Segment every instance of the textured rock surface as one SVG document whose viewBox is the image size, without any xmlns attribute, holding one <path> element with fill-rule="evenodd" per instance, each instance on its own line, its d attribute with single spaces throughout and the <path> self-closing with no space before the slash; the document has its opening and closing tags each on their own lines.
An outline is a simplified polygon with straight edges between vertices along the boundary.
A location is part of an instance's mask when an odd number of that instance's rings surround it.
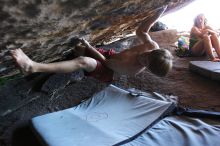
<svg viewBox="0 0 220 146">
<path fill-rule="evenodd" d="M 24 0 L 0 0 L 0 17 L 1 21 L 0 28 L 0 76 L 7 75 L 9 71 L 11 74 L 15 74 L 14 66 L 12 64 L 11 59 L 6 52 L 11 49 L 20 47 L 32 58 L 37 61 L 50 62 L 60 59 L 63 51 L 68 48 L 59 46 L 71 37 L 74 36 L 82 36 L 95 45 L 104 43 L 124 36 L 134 31 L 141 21 L 153 13 L 155 9 L 165 5 L 169 6 L 166 13 L 182 6 L 192 1 L 193 0 L 146 0 L 99 0 L 95 1 L 89 0 L 31 0 L 30 1 Z"/>
<path fill-rule="evenodd" d="M 62 58 L 62 52 L 69 48 L 61 47 L 60 44 L 65 43 L 71 36 L 82 36 L 94 44 L 98 45 L 121 38 L 134 31 L 142 19 L 153 13 L 153 10 L 169 3 L 169 7 L 166 13 L 171 12 L 186 4 L 192 0 L 101 0 L 94 1 L 88 0 L 64 0 L 60 1 L 56 0 L 0 0 L 0 17 L 1 21 L 0 28 L 0 76 L 18 74 L 18 71 L 8 54 L 7 51 L 14 48 L 20 47 L 33 59 L 37 61 L 48 62 L 55 61 Z M 14 129 L 21 123 L 35 116 L 71 107 L 78 104 L 83 100 L 107 86 L 108 85 L 90 78 L 85 78 L 80 72 L 73 74 L 41 74 L 25 79 L 21 77 L 15 80 L 9 82 L 4 86 L 0 88 L 0 145 L 10 145 L 11 141 L 10 139 Z M 206 59 L 204 58 L 179 58 L 175 56 L 173 46 L 177 38 L 177 32 L 174 30 L 167 30 L 155 33 L 151 33 L 152 38 L 157 41 L 161 47 L 167 48 L 174 54 L 174 63 L 173 70 L 169 73 L 167 77 L 161 78 L 155 76 L 146 71 L 135 77 L 122 76 L 115 79 L 113 84 L 125 89 L 130 88 L 136 88 L 145 91 L 156 91 L 163 94 L 178 96 L 180 105 L 193 108 L 220 111 L 219 94 L 219 82 L 212 81 L 192 73 L 188 69 L 188 64 L 190 60 Z M 104 47 L 109 48 L 115 48 L 119 51 L 137 43 L 138 42 L 134 36 L 110 44 Z M 23 142 L 29 140 L 27 133 L 23 138 Z"/>
<path fill-rule="evenodd" d="M 17 133 L 13 131 L 18 128 L 20 124 L 35 116 L 68 108 L 78 104 L 83 100 L 89 98 L 95 93 L 107 86 L 107 84 L 98 81 L 91 78 L 87 78 L 82 75 L 80 71 L 73 74 L 41 74 L 31 78 L 26 79 L 22 78 L 11 81 L 1 88 L 0 89 L 0 131 L 1 145 L 9 145 L 11 142 L 10 138 L 12 133 Z M 189 61 L 192 60 L 200 59 L 204 60 L 206 58 L 182 58 L 174 57 L 174 65 L 172 71 L 164 78 L 157 77 L 146 71 L 134 77 L 124 76 L 119 76 L 111 83 L 124 89 L 135 88 L 143 91 L 147 91 L 151 92 L 154 91 L 171 96 L 177 96 L 179 100 L 179 105 L 192 108 L 209 110 L 220 111 L 219 94 L 219 83 L 205 78 L 196 74 L 189 72 L 188 67 Z M 172 47 L 176 39 L 176 31 L 167 30 L 162 32 L 152 33 L 152 38 L 163 39 L 158 41 L 166 43 L 160 43 L 161 47 L 167 48 L 175 55 L 174 51 L 176 47 Z M 134 36 L 117 42 L 115 42 L 105 47 L 108 48 L 119 48 L 119 50 L 125 48 L 134 43 L 138 43 Z M 31 134 L 23 133 L 23 136 L 19 130 L 16 135 L 20 141 L 22 146 L 30 139 Z M 2 116 L 6 112 L 7 114 L 8 109 L 16 109 L 12 112 L 9 112 L 6 116 Z M 163 35 L 168 37 L 161 38 Z M 29 146 L 34 144 L 25 144 Z"/>
</svg>

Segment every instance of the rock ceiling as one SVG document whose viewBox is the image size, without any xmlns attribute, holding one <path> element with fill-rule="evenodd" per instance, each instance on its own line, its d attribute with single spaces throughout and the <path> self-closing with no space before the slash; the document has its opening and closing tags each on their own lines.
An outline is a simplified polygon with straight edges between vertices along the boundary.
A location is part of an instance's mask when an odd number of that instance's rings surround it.
<svg viewBox="0 0 220 146">
<path fill-rule="evenodd" d="M 94 45 L 109 41 L 115 38 L 122 37 L 134 31 L 141 21 L 142 20 L 154 12 L 154 10 L 164 5 L 168 5 L 168 9 L 166 10 L 165 14 L 172 12 L 193 1 L 194 0 L 0 0 L 0 17 L 1 21 L 0 28 L 0 75 L 4 75 L 5 70 L 10 69 L 11 63 L 11 59 L 6 52 L 11 49 L 20 47 L 33 59 L 37 61 L 51 62 L 59 59 L 59 55 L 66 48 L 56 47 L 60 44 L 64 42 L 73 36 L 84 37 Z"/>
</svg>

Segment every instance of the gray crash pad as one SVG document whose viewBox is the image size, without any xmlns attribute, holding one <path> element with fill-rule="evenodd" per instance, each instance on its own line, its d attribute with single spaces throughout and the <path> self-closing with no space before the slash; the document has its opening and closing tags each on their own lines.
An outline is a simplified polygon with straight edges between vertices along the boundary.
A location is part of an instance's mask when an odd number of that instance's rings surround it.
<svg viewBox="0 0 220 146">
<path fill-rule="evenodd" d="M 169 111 L 173 108 L 173 104 L 170 102 L 161 101 L 154 99 L 141 95 L 140 96 L 131 94 L 129 92 L 112 85 L 111 85 L 98 93 L 88 100 L 75 107 L 64 110 L 36 117 L 31 120 L 31 124 L 34 131 L 37 135 L 43 144 L 51 146 L 86 146 L 91 145 L 100 146 L 121 145 L 122 143 L 126 143 L 132 140 L 138 136 L 157 121 Z"/>
<path fill-rule="evenodd" d="M 122 146 L 177 146 L 219 146 L 220 142 L 220 137 L 219 139 L 220 131 L 220 120 L 215 119 L 199 118 L 183 116 L 168 116 L 161 120 L 151 128 L 146 131 L 140 136 L 134 140 Z"/>
<path fill-rule="evenodd" d="M 190 61 L 189 66 L 189 68 L 190 70 L 199 74 L 207 77 L 211 79 L 220 81 L 220 62 L 203 61 Z"/>
</svg>

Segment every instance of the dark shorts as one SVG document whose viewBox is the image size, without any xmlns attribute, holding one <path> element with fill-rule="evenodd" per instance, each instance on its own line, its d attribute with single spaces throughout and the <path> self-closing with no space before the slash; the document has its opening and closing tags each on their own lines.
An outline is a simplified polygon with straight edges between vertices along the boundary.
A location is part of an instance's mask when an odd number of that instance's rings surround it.
<svg viewBox="0 0 220 146">
<path fill-rule="evenodd" d="M 192 53 L 192 48 L 198 41 L 198 40 L 194 38 L 190 38 L 189 41 L 189 54 L 190 56 L 194 56 L 193 51 Z"/>
<path fill-rule="evenodd" d="M 199 41 L 198 39 L 190 38 L 189 49 L 190 56 L 198 56 L 196 53 L 195 55 L 192 51 L 192 47 Z M 202 55 L 199 55 L 200 56 L 205 56 L 206 55 L 205 51 Z"/>
<path fill-rule="evenodd" d="M 102 64 L 101 63 L 98 59 L 97 61 L 96 59 L 97 65 L 94 71 L 90 72 L 86 72 L 86 71 L 84 72 L 85 76 L 89 76 L 99 80 L 103 82 L 111 82 L 113 79 L 114 72 L 110 69 Z M 96 50 L 98 51 L 104 56 L 108 59 L 111 56 L 116 53 L 113 49 L 107 50 L 105 50 L 100 48 Z M 86 54 L 86 56 L 89 56 L 89 54 Z"/>
<path fill-rule="evenodd" d="M 190 49 L 199 41 L 197 39 L 191 38 L 190 37 L 189 44 L 189 49 Z"/>
</svg>

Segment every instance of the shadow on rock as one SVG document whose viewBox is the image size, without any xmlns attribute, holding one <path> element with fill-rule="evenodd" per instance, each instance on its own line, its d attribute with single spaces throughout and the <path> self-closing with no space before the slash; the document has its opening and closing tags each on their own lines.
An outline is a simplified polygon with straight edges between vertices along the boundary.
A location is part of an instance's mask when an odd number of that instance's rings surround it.
<svg viewBox="0 0 220 146">
<path fill-rule="evenodd" d="M 41 145 L 35 136 L 33 132 L 32 132 L 28 121 L 23 122 L 18 124 L 17 125 L 14 130 L 12 134 L 12 138 L 11 140 L 12 146 L 39 146 Z"/>
</svg>

